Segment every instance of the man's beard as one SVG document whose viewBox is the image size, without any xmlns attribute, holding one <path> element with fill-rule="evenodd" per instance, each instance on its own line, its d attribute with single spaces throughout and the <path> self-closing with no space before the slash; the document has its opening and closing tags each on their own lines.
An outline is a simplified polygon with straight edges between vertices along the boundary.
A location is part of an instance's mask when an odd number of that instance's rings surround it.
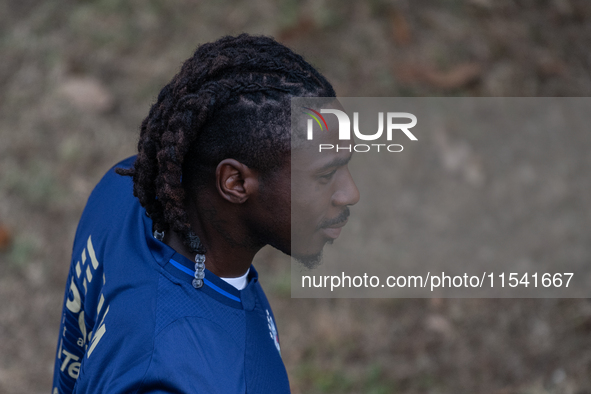
<svg viewBox="0 0 591 394">
<path fill-rule="evenodd" d="M 303 266 L 308 269 L 314 269 L 318 267 L 318 266 L 322 264 L 323 252 L 323 248 L 321 251 L 315 254 L 309 255 L 290 255 L 295 261 Z M 326 244 L 332 244 L 335 240 L 329 240 Z"/>
<path fill-rule="evenodd" d="M 305 267 L 309 269 L 314 269 L 318 267 L 322 262 L 323 252 L 322 248 L 321 251 L 316 254 L 308 255 L 291 255 L 294 259 Z M 345 207 L 341 213 L 336 217 L 332 219 L 326 220 L 319 224 L 317 227 L 318 231 L 320 229 L 327 228 L 331 226 L 342 222 L 346 220 L 350 215 L 350 211 L 348 207 Z M 335 241 L 332 239 L 328 241 L 327 240 L 326 244 L 331 244 Z"/>
<path fill-rule="evenodd" d="M 315 254 L 309 254 L 305 255 L 292 253 L 292 245 L 282 244 L 279 239 L 275 239 L 273 231 L 266 231 L 265 234 L 266 243 L 280 251 L 292 257 L 294 260 L 308 269 L 314 269 L 322 264 L 323 249 L 326 244 L 333 244 L 334 239 L 328 240 L 319 252 Z M 345 207 L 341 213 L 337 217 L 323 221 L 318 225 L 316 229 L 319 230 L 344 222 L 350 215 L 350 211 L 348 207 Z"/>
<path fill-rule="evenodd" d="M 320 252 L 314 255 L 297 256 L 293 255 L 291 257 L 298 263 L 302 265 L 306 268 L 311 270 L 316 268 L 322 263 L 322 259 L 323 251 L 320 251 Z"/>
</svg>

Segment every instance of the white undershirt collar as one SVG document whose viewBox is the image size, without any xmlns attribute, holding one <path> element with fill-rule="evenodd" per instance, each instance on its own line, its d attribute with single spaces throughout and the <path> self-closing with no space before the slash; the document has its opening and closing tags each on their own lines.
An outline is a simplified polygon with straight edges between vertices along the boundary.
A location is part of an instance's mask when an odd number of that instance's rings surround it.
<svg viewBox="0 0 591 394">
<path fill-rule="evenodd" d="M 232 278 L 227 278 L 221 277 L 222 281 L 223 280 L 234 287 L 238 290 L 242 290 L 243 289 L 247 286 L 248 282 L 247 277 L 249 273 L 250 269 L 250 267 L 243 276 Z"/>
</svg>

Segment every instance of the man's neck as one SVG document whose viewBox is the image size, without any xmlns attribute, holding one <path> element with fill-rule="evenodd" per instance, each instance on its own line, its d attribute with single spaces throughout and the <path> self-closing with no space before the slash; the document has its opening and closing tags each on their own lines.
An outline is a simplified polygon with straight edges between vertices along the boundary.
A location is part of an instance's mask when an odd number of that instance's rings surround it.
<svg viewBox="0 0 591 394">
<path fill-rule="evenodd" d="M 206 259 L 205 264 L 206 268 L 217 276 L 229 278 L 239 277 L 245 274 L 249 269 L 253 259 L 258 250 L 249 249 L 235 245 L 231 245 L 224 238 L 205 241 L 202 237 L 202 241 L 206 246 Z M 178 253 L 193 261 L 195 260 L 195 253 L 188 246 L 184 244 L 180 235 L 172 230 L 165 233 L 164 242 L 172 248 Z"/>
</svg>

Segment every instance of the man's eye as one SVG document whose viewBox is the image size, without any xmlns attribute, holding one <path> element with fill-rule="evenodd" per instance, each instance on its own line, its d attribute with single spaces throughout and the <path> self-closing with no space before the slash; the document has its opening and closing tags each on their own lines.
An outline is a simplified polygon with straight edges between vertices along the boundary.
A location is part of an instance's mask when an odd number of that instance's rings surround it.
<svg viewBox="0 0 591 394">
<path fill-rule="evenodd" d="M 335 170 L 327 174 L 325 174 L 320 176 L 320 179 L 326 181 L 330 180 L 334 175 L 336 172 L 336 170 Z"/>
</svg>

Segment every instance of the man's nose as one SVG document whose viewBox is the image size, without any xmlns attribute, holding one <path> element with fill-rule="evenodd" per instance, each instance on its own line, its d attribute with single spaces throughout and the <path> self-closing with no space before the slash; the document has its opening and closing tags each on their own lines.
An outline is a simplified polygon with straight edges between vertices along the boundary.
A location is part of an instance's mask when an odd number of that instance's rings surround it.
<svg viewBox="0 0 591 394">
<path fill-rule="evenodd" d="M 360 198 L 360 194 L 358 189 L 348 169 L 338 184 L 338 188 L 333 196 L 333 204 L 337 206 L 342 206 L 353 205 L 357 203 Z"/>
</svg>

